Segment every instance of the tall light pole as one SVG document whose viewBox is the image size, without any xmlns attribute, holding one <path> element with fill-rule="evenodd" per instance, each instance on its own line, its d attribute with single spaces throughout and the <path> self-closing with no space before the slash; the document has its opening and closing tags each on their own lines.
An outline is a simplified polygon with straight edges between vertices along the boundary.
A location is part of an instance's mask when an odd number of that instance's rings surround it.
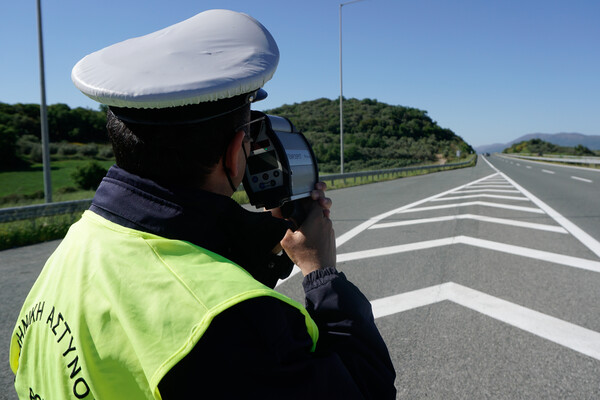
<svg viewBox="0 0 600 400">
<path fill-rule="evenodd" d="M 340 97 L 339 101 L 340 113 L 340 173 L 343 174 L 344 172 L 344 157 L 343 134 L 343 88 L 342 65 L 342 7 L 349 4 L 356 3 L 364 0 L 355 0 L 339 4 L 339 58 L 340 80 Z"/>
<path fill-rule="evenodd" d="M 40 114 L 41 132 L 42 150 L 44 185 L 45 202 L 48 203 L 52 202 L 52 193 L 50 171 L 49 137 L 48 131 L 47 110 L 46 104 L 45 85 L 44 60 L 43 49 L 42 26 L 41 5 L 39 0 L 37 0 L 37 15 L 38 37 L 39 60 L 40 70 L 40 79 L 41 95 Z"/>
</svg>

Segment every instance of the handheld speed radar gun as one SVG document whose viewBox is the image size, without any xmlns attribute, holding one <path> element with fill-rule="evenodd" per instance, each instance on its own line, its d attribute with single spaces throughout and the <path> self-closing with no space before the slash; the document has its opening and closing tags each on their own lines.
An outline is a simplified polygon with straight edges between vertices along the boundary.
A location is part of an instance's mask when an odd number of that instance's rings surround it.
<svg viewBox="0 0 600 400">
<path fill-rule="evenodd" d="M 268 115 L 253 110 L 251 119 L 259 121 L 251 123 L 250 132 L 252 139 L 250 152 L 247 156 L 247 164 L 243 184 L 249 198 L 250 203 L 258 208 L 263 207 L 269 209 L 281 206 L 284 218 L 301 212 L 294 201 L 308 197 L 318 179 L 318 169 L 314 153 L 305 136 L 295 128 L 291 121 L 283 117 Z M 301 222 L 296 219 L 296 223 Z"/>
</svg>

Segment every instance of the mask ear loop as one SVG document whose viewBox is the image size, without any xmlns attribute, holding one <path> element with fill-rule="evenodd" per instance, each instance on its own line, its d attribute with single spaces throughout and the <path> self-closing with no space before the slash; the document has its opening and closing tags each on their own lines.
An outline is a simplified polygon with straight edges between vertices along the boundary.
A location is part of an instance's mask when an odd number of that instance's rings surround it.
<svg viewBox="0 0 600 400">
<path fill-rule="evenodd" d="M 224 171 L 229 183 L 231 188 L 234 194 L 237 190 L 237 189 L 234 185 L 225 164 L 225 157 L 223 157 L 223 159 L 222 163 Z"/>
<path fill-rule="evenodd" d="M 238 190 L 237 189 L 234 185 L 225 164 L 226 152 L 222 158 L 222 163 L 224 171 L 229 183 L 231 188 L 234 193 Z M 252 141 L 251 140 L 246 132 L 247 131 L 244 131 L 245 135 L 245 137 L 241 144 L 241 146 L 245 159 L 247 165 L 248 157 L 248 155 L 246 151 L 244 145 L 244 143 L 247 139 L 250 143 Z M 252 121 L 250 122 L 254 122 L 256 121 Z"/>
</svg>

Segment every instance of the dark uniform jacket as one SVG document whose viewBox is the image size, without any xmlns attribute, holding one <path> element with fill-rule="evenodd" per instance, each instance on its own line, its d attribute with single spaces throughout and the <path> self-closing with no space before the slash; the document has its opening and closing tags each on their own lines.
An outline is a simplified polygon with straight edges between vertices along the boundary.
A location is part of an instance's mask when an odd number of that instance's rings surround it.
<svg viewBox="0 0 600 400">
<path fill-rule="evenodd" d="M 194 349 L 166 375 L 159 385 L 163 399 L 209 398 L 222 399 L 394 399 L 396 394 L 394 385 L 395 373 L 387 348 L 375 326 L 370 303 L 360 291 L 332 266 L 309 274 L 303 281 L 307 309 L 319 328 L 319 339 L 314 354 L 309 351 L 312 344 L 302 315 L 294 308 L 274 298 L 260 297 L 242 302 L 217 316 Z M 289 226 L 287 221 L 272 217 L 269 212 L 260 213 L 248 211 L 229 198 L 209 192 L 176 188 L 141 178 L 115 166 L 109 170 L 97 191 L 90 209 L 105 218 L 120 225 L 173 239 L 187 241 L 217 253 L 237 263 L 267 286 L 274 287 L 278 279 L 290 274 L 292 263 L 284 256 L 274 256 L 271 251 L 282 238 Z"/>
</svg>

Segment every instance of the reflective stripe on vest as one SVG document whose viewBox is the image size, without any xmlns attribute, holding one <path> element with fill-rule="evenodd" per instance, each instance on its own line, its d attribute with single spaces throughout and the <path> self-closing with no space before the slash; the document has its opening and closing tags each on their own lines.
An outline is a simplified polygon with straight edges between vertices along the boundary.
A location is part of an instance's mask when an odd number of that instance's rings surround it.
<svg viewBox="0 0 600 400">
<path fill-rule="evenodd" d="M 261 284 L 242 268 L 221 256 L 184 241 L 171 240 L 147 233 L 126 228 L 106 220 L 90 211 L 86 211 L 81 220 L 72 226 L 63 242 L 49 259 L 25 301 L 11 338 L 10 365 L 16 375 L 15 386 L 19 395 L 48 399 L 75 398 L 117 399 L 160 398 L 157 386 L 168 371 L 189 353 L 202 336 L 215 316 L 228 308 L 245 300 L 260 296 L 274 297 L 294 307 L 304 315 L 308 332 L 313 341 L 313 352 L 318 338 L 318 329 L 304 307 L 295 301 Z"/>
</svg>

